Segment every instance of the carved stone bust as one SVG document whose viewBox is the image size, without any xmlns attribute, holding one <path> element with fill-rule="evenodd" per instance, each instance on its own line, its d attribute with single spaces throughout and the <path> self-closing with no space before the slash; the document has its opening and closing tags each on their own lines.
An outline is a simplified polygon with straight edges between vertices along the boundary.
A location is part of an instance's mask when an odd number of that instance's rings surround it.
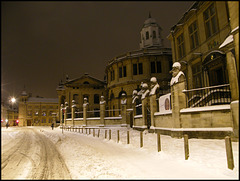
<svg viewBox="0 0 240 181">
<path fill-rule="evenodd" d="M 172 86 L 177 83 L 180 82 L 186 81 L 185 80 L 185 76 L 183 72 L 181 70 L 181 64 L 179 62 L 175 62 L 172 67 L 172 70 L 169 72 L 172 73 L 172 78 L 170 82 L 170 86 Z"/>
</svg>

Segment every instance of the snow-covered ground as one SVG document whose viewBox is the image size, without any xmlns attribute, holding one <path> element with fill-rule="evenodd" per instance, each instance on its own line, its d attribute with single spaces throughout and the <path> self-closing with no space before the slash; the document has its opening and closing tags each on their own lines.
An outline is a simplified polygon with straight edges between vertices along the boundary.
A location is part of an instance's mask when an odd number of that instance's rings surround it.
<svg viewBox="0 0 240 181">
<path fill-rule="evenodd" d="M 234 161 L 235 166 L 233 170 L 228 169 L 227 164 L 226 152 L 224 139 L 189 139 L 189 158 L 185 161 L 184 150 L 184 139 L 171 138 L 170 136 L 161 135 L 161 151 L 157 152 L 157 135 L 154 133 L 143 132 L 143 147 L 140 149 L 140 135 L 138 131 L 126 128 L 117 127 L 110 127 L 111 131 L 111 140 L 108 135 L 105 140 L 105 130 L 101 129 L 99 138 L 96 129 L 94 138 L 92 129 L 90 135 L 85 132 L 72 132 L 64 130 L 63 135 L 60 127 L 53 130 L 49 127 L 29 127 L 29 129 L 36 129 L 39 133 L 43 134 L 53 142 L 64 159 L 73 180 L 74 179 L 161 179 L 239 179 L 239 142 L 232 142 Z M 3 127 L 1 133 L 2 146 L 14 141 L 17 136 L 21 133 L 20 128 L 10 127 L 7 129 Z M 127 130 L 130 130 L 130 144 L 127 144 Z M 117 129 L 120 133 L 120 140 L 117 144 Z"/>
</svg>

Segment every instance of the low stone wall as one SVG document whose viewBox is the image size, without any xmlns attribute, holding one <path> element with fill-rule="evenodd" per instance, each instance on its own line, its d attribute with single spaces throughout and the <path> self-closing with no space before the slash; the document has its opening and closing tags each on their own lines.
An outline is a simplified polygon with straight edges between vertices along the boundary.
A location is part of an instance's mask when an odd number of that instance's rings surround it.
<svg viewBox="0 0 240 181">
<path fill-rule="evenodd" d="M 110 125 L 121 125 L 122 123 L 122 117 L 105 117 L 104 119 L 105 125 L 104 123 L 105 126 Z"/>
<path fill-rule="evenodd" d="M 230 105 L 220 105 L 218 106 L 211 106 L 195 108 L 191 108 L 181 109 L 180 112 L 180 118 L 182 126 L 182 128 L 210 128 L 229 127 L 233 127 L 233 124 L 231 114 Z"/>
<path fill-rule="evenodd" d="M 171 111 L 170 113 L 164 113 L 164 114 L 159 112 L 155 112 L 157 113 L 154 113 L 154 119 L 155 127 L 160 127 L 171 128 L 173 127 L 172 122 L 172 115 Z"/>
</svg>

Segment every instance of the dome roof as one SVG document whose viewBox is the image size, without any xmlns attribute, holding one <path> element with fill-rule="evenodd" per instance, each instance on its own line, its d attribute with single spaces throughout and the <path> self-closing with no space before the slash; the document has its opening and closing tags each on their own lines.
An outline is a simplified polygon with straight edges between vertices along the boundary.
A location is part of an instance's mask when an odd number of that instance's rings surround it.
<svg viewBox="0 0 240 181">
<path fill-rule="evenodd" d="M 151 13 L 149 11 L 149 16 L 147 20 L 145 20 L 144 25 L 145 26 L 152 24 L 157 24 L 157 23 L 155 19 L 151 17 Z"/>
<path fill-rule="evenodd" d="M 144 25 L 155 24 L 157 24 L 155 19 L 153 18 L 147 18 L 149 19 L 145 20 Z"/>
</svg>

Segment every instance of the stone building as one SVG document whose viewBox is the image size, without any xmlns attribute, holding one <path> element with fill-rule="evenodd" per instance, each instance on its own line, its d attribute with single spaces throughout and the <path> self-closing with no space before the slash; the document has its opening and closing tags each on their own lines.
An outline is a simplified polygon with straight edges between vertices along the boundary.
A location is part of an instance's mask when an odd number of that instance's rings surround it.
<svg viewBox="0 0 240 181">
<path fill-rule="evenodd" d="M 184 73 L 186 76 L 186 84 L 188 91 L 185 92 L 187 97 L 187 107 L 200 107 L 225 104 L 226 105 L 230 105 L 229 110 L 221 110 L 222 113 L 226 112 L 232 116 L 227 119 L 232 119 L 232 126 L 236 134 L 238 134 L 239 116 L 238 118 L 239 96 L 239 22 L 239 2 L 231 1 L 197 1 L 192 5 L 176 24 L 172 27 L 168 38 L 171 42 L 172 48 L 173 62 L 180 62 Z M 207 116 L 199 110 L 194 116 L 203 125 L 203 121 L 208 119 L 208 123 L 212 119 L 205 116 Z M 224 126 L 224 120 L 216 114 L 215 115 L 219 127 Z M 194 125 L 199 127 L 201 124 L 197 125 Z"/>
<path fill-rule="evenodd" d="M 133 90 L 139 90 L 142 88 L 140 86 L 142 82 L 145 83 L 150 84 L 150 78 L 155 76 L 160 85 L 160 94 L 164 94 L 170 91 L 169 83 L 171 76 L 169 72 L 171 68 L 172 64 L 172 54 L 170 48 L 165 48 L 162 37 L 162 31 L 161 27 L 157 24 L 156 20 L 149 15 L 148 19 L 144 23 L 140 33 L 140 49 L 128 52 L 124 54 L 117 56 L 108 62 L 105 71 L 106 76 L 107 80 L 107 92 L 108 96 L 107 103 L 109 109 L 113 110 L 120 109 L 120 102 L 122 93 L 125 93 L 127 97 L 127 108 L 131 108 L 131 106 Z M 116 113 L 112 112 L 112 117 L 119 113 Z"/>
<path fill-rule="evenodd" d="M 105 86 L 106 84 L 105 82 L 92 77 L 86 73 L 87 74 L 85 74 L 79 78 L 74 79 L 70 80 L 67 76 L 65 83 L 61 82 L 57 88 L 58 100 L 58 104 L 59 108 L 60 108 L 62 103 L 65 106 L 66 101 L 68 105 L 68 107 L 67 111 L 70 115 L 71 110 L 72 102 L 74 99 L 76 106 L 76 111 L 81 112 L 79 116 L 80 117 L 82 117 L 82 113 L 83 107 L 84 98 L 87 98 L 89 105 L 88 109 L 91 111 L 97 111 L 92 114 L 95 114 L 95 116 L 99 116 L 99 112 L 97 112 L 100 109 L 99 104 L 101 95 L 106 96 Z M 59 110 L 59 115 L 60 113 L 60 109 Z"/>
<path fill-rule="evenodd" d="M 19 99 L 19 104 L 18 102 L 19 108 L 19 121 L 18 125 L 21 126 L 50 126 L 53 122 L 55 125 L 59 122 L 58 105 L 58 99 L 56 98 L 50 98 L 36 97 L 32 97 L 31 94 L 27 94 L 26 91 L 23 91 Z"/>
</svg>

